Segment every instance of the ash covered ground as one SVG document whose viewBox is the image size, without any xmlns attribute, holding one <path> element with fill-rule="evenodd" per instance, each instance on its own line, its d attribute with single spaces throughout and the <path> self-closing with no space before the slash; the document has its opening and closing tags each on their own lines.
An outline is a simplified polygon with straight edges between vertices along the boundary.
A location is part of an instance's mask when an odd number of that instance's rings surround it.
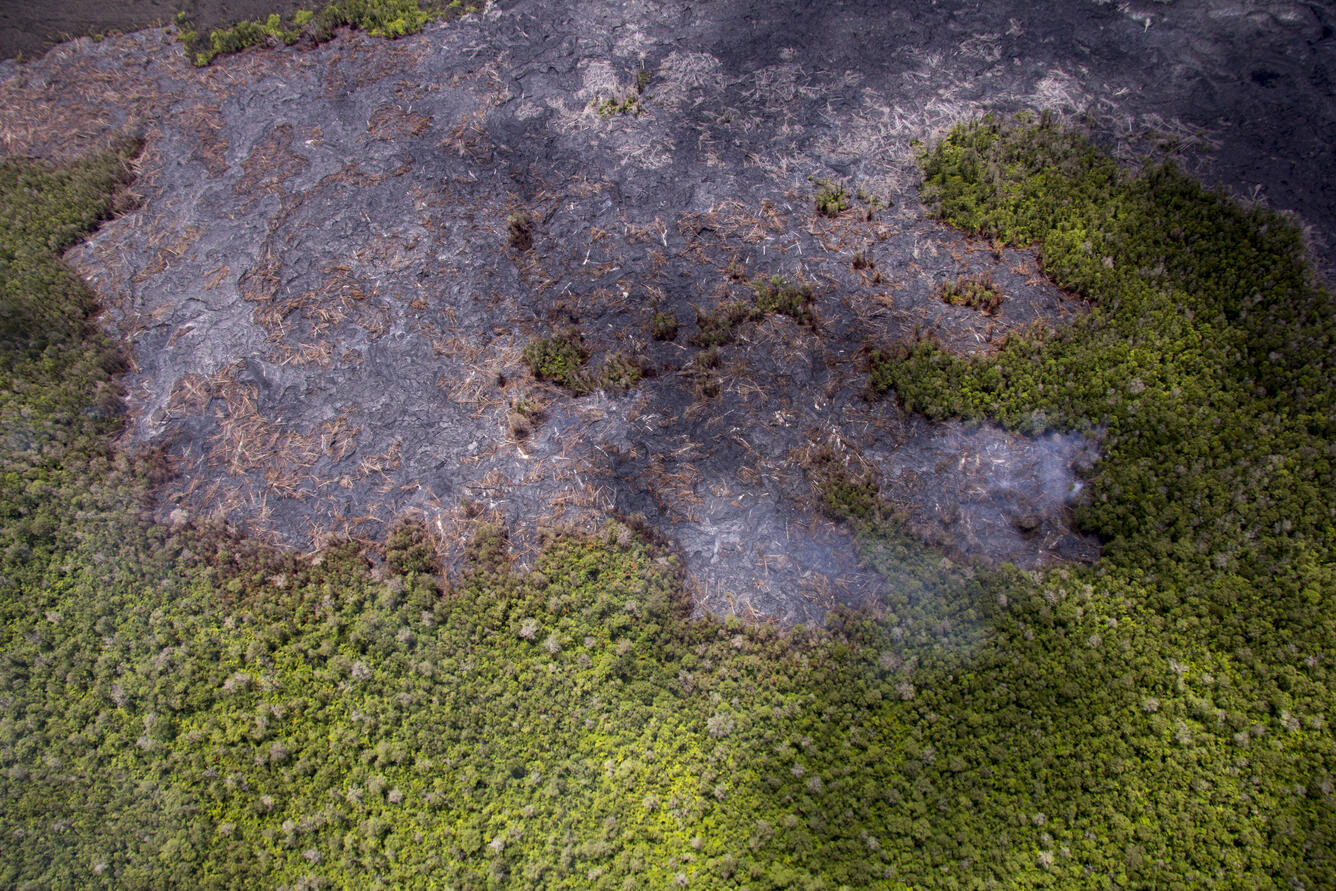
<svg viewBox="0 0 1336 891">
<path fill-rule="evenodd" d="M 1097 557 L 1099 544 L 1069 527 L 1069 505 L 1096 453 L 1092 436 L 1027 437 L 986 427 L 930 424 L 865 395 L 865 347 L 933 335 L 960 352 L 987 350 L 1005 334 L 1034 324 L 1063 325 L 1085 308 L 1044 279 L 1032 254 L 973 241 L 926 218 L 917 197 L 914 151 L 955 122 L 985 112 L 1050 107 L 1136 149 L 1178 150 L 1202 175 L 1300 213 L 1313 226 L 1319 260 L 1330 265 L 1334 130 L 1332 13 L 1318 4 L 1217 2 L 1160 4 L 780 3 L 574 3 L 528 0 L 391 43 L 351 33 L 318 48 L 253 51 L 196 71 L 163 30 L 63 45 L 30 65 L 0 65 L 0 135 L 7 152 L 61 158 L 129 129 L 147 139 L 135 187 L 140 204 L 68 256 L 106 304 L 106 322 L 127 344 L 127 448 L 163 448 L 173 471 L 157 498 L 163 518 L 217 517 L 299 549 L 343 537 L 376 538 L 401 515 L 419 516 L 454 555 L 477 515 L 504 518 L 523 560 L 544 527 L 595 527 L 611 514 L 642 520 L 681 551 L 700 611 L 811 624 L 833 605 L 876 601 L 879 578 L 861 567 L 847 533 L 825 518 L 800 458 L 816 447 L 874 475 L 920 537 L 962 555 L 1032 567 Z M 578 333 L 596 366 L 613 356 L 635 357 L 650 374 L 630 390 L 577 396 L 530 376 L 521 353 L 536 337 Z M 738 324 L 735 341 L 703 363 L 697 318 L 750 295 L 749 281 L 776 275 L 812 288 L 812 325 L 778 314 Z M 989 275 L 1006 298 L 993 314 L 944 304 L 937 288 L 968 275 Z M 832 218 L 816 212 L 816 194 L 834 183 L 847 189 L 847 208 Z M 653 337 L 655 313 L 678 319 L 674 338 Z"/>
</svg>

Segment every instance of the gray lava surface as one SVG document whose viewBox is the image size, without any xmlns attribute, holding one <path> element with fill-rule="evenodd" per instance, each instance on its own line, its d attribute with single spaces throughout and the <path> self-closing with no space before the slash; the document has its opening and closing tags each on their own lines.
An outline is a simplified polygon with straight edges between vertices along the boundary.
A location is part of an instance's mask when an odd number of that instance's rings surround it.
<svg viewBox="0 0 1336 891">
<path fill-rule="evenodd" d="M 1079 434 L 1032 439 L 994 429 L 931 424 L 864 396 L 864 348 L 932 334 L 960 353 L 989 349 L 1009 330 L 1064 323 L 1084 308 L 1045 280 L 1028 251 L 994 250 L 926 219 L 916 194 L 915 148 L 971 115 L 1044 107 L 1091 120 L 1097 137 L 1178 150 L 1202 175 L 1304 215 L 1321 253 L 1333 228 L 1331 164 L 1336 131 L 1330 10 L 1306 3 L 672 3 L 523 0 L 392 43 L 352 34 L 314 49 L 250 52 L 196 71 L 162 30 L 63 45 L 30 65 L 0 64 L 0 138 L 9 152 L 61 158 L 128 128 L 147 137 L 137 172 L 138 209 L 108 224 L 68 258 L 96 289 L 134 361 L 127 383 L 129 445 L 165 448 L 176 474 L 159 495 L 163 516 L 213 515 L 303 549 L 337 536 L 376 537 L 400 515 L 417 514 L 453 549 L 480 511 L 506 519 L 523 556 L 541 526 L 595 526 L 612 514 L 644 520 L 682 552 L 700 611 L 816 623 L 833 604 L 874 602 L 880 580 L 861 566 L 847 533 L 824 517 L 799 457 L 818 445 L 874 475 L 920 536 L 960 554 L 1032 567 L 1097 557 L 1098 543 L 1070 528 L 1067 511 L 1095 447 Z M 576 396 L 530 376 L 521 353 L 536 337 L 577 332 L 597 366 L 611 357 L 634 357 L 650 374 L 630 390 Z M 706 357 L 697 319 L 752 294 L 749 282 L 773 275 L 812 288 L 812 325 L 778 314 L 739 323 L 733 341 Z M 987 273 L 1006 297 L 993 315 L 944 304 L 936 293 L 945 280 Z M 816 193 L 834 183 L 847 189 L 847 208 L 833 218 L 816 213 Z M 676 316 L 675 338 L 652 337 L 655 313 Z"/>
</svg>

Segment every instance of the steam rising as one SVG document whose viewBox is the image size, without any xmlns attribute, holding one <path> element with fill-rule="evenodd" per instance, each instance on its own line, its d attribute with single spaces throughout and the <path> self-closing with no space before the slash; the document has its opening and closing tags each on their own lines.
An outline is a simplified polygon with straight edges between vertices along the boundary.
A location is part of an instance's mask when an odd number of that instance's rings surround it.
<svg viewBox="0 0 1336 891">
<path fill-rule="evenodd" d="M 1084 487 L 1079 475 L 1096 460 L 1094 440 L 1083 435 L 1051 433 L 1040 438 L 1013 434 L 990 425 L 969 429 L 958 423 L 921 427 L 909 440 L 890 450 L 879 444 L 869 449 L 866 455 L 882 467 L 884 489 L 894 502 L 908 511 L 912 526 L 926 539 L 966 557 L 995 562 L 1010 561 L 1026 569 L 1064 560 L 1089 561 L 1098 557 L 1098 541 L 1070 529 L 1069 509 Z"/>
</svg>

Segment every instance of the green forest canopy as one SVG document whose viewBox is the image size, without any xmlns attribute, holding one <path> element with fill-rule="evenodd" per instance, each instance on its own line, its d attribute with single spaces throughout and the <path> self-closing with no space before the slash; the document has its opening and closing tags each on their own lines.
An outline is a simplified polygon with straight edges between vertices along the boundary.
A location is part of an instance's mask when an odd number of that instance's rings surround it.
<svg viewBox="0 0 1336 891">
<path fill-rule="evenodd" d="M 931 343 L 888 347 L 872 363 L 870 387 L 932 417 L 990 418 L 1021 430 L 1102 428 L 1106 440 L 1080 520 L 1108 542 L 1099 564 L 1029 573 L 953 563 L 903 535 L 872 480 L 814 466 L 830 510 L 853 525 L 864 555 L 895 592 L 878 614 L 831 614 L 828 629 L 781 632 L 727 621 L 690 621 L 678 563 L 614 521 L 598 537 L 555 536 L 531 572 L 510 567 L 504 529 L 479 521 L 467 572 L 446 583 L 424 531 L 408 523 L 391 534 L 378 567 L 351 545 L 308 559 L 269 550 L 216 527 L 167 529 L 143 518 L 149 471 L 114 451 L 116 354 L 89 318 L 95 303 L 56 255 L 112 211 L 129 147 L 60 170 L 18 160 L 0 163 L 0 266 L 3 270 L 0 534 L 0 886 L 21 888 L 162 887 L 730 888 L 1321 887 L 1335 874 L 1331 658 L 1336 654 L 1331 296 L 1316 285 L 1292 224 L 1207 191 L 1167 166 L 1128 174 L 1086 141 L 1045 118 L 965 123 L 924 156 L 925 198 L 947 224 L 1036 248 L 1050 277 L 1093 301 L 1093 313 L 1067 330 L 1011 338 L 995 356 L 958 360 Z"/>
</svg>

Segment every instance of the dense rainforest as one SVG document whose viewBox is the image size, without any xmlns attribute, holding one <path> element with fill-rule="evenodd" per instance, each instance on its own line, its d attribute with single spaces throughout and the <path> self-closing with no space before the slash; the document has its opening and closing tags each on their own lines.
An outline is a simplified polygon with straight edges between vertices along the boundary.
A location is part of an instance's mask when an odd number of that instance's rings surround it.
<svg viewBox="0 0 1336 891">
<path fill-rule="evenodd" d="M 539 563 L 522 573 L 510 564 L 505 529 L 479 518 L 465 571 L 445 578 L 426 532 L 406 522 L 374 553 L 349 544 L 309 558 L 266 548 L 217 526 L 158 526 L 146 509 L 157 462 L 117 452 L 119 355 L 94 323 L 94 298 L 59 262 L 59 252 L 115 211 L 133 145 L 60 169 L 14 159 L 1 163 L 0 446 L 0 886 L 18 888 L 316 887 L 565 888 L 1327 888 L 1336 872 L 1336 743 L 1327 716 L 1336 713 L 1336 514 L 1333 302 L 1315 280 L 1295 226 L 1264 209 L 1243 206 L 1163 165 L 1127 172 L 1081 136 L 1041 116 L 965 123 L 923 155 L 925 200 L 946 223 L 1000 242 L 1035 246 L 1047 275 L 1094 306 L 1070 328 L 1013 335 L 997 352 L 961 360 L 933 342 L 882 345 L 870 362 L 869 395 L 937 418 L 991 419 L 1022 431 L 1083 430 L 1102 437 L 1102 457 L 1087 483 L 1079 520 L 1106 541 L 1098 564 L 1030 572 L 958 562 L 907 537 L 873 476 L 818 453 L 808 470 L 894 593 L 878 612 L 831 614 L 826 628 L 781 630 L 692 617 L 676 557 L 613 519 L 599 536 L 552 535 Z"/>
</svg>

